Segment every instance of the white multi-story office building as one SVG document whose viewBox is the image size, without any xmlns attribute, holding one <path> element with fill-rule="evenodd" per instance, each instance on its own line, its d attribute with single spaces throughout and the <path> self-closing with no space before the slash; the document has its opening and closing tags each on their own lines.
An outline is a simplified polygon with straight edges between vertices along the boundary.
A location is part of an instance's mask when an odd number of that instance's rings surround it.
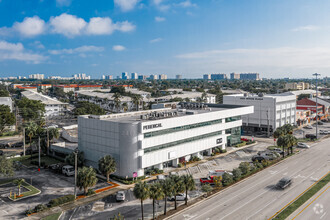
<svg viewBox="0 0 330 220">
<path fill-rule="evenodd" d="M 44 79 L 44 74 L 31 74 L 30 76 L 29 74 L 29 79 Z"/>
<path fill-rule="evenodd" d="M 160 74 L 159 77 L 160 80 L 166 80 L 167 79 L 167 75 L 165 74 Z"/>
<path fill-rule="evenodd" d="M 254 106 L 254 113 L 242 117 L 243 121 L 243 127 L 245 131 L 253 131 L 251 132 L 262 131 L 267 132 L 269 127 L 270 134 L 277 128 L 282 126 L 287 123 L 294 125 L 296 124 L 296 96 L 292 94 L 288 93 L 277 94 L 263 95 L 257 95 L 245 93 L 246 94 L 239 94 L 229 95 L 223 96 L 223 104 L 239 105 Z"/>
<path fill-rule="evenodd" d="M 207 106 L 199 103 L 181 103 L 181 108 L 169 109 L 171 108 L 117 114 L 98 116 L 80 116 L 78 120 L 78 126 L 79 150 L 84 152 L 86 164 L 97 168 L 99 159 L 106 155 L 110 155 L 115 158 L 117 165 L 116 175 L 132 177 L 134 172 L 140 176 L 144 175 L 145 170 L 152 168 L 156 168 L 163 169 L 164 166 L 172 166 L 176 167 L 178 164 L 188 160 L 193 156 L 202 157 L 203 154 L 211 154 L 213 149 L 217 147 L 225 149 L 227 145 L 235 144 L 240 142 L 241 128 L 242 124 L 241 115 L 251 114 L 254 111 L 252 106 L 223 105 L 211 104 Z"/>
</svg>

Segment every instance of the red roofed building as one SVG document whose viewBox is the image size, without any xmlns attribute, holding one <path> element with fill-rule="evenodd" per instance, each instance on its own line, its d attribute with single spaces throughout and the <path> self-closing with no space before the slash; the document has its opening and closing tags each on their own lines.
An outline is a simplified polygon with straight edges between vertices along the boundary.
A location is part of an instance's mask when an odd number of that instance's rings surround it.
<svg viewBox="0 0 330 220">
<path fill-rule="evenodd" d="M 298 99 L 296 107 L 298 111 L 299 110 L 310 110 L 314 115 L 316 112 L 316 102 L 310 99 L 306 98 L 303 99 L 299 100 Z M 327 112 L 324 105 L 323 105 L 318 102 L 318 108 L 317 106 L 319 118 L 320 119 L 324 118 L 324 116 L 327 116 Z"/>
</svg>

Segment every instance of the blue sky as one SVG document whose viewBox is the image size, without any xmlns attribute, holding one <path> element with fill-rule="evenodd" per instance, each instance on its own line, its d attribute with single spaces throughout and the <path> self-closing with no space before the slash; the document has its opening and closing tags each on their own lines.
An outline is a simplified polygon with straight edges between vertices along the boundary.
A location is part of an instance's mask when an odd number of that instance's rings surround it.
<svg viewBox="0 0 330 220">
<path fill-rule="evenodd" d="M 0 76 L 23 75 L 34 73 L 43 73 L 49 75 L 69 76 L 75 73 L 88 73 L 94 78 L 100 78 L 103 74 L 116 76 L 123 72 L 136 72 L 140 74 L 168 74 L 169 78 L 181 73 L 186 78 L 199 78 L 206 73 L 259 72 L 262 77 L 272 78 L 285 77 L 311 77 L 313 72 L 318 72 L 325 76 L 329 76 L 330 64 L 330 1 L 324 0 L 155 0 L 98 0 L 94 1 L 80 0 L 0 0 Z"/>
</svg>

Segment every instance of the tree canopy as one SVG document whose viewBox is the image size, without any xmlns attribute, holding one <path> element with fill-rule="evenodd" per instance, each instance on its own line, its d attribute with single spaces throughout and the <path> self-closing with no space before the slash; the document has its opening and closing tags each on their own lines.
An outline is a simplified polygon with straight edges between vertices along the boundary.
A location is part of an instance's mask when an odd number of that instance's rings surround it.
<svg viewBox="0 0 330 220">
<path fill-rule="evenodd" d="M 0 89 L 0 97 L 9 97 L 10 95 L 8 91 L 4 89 Z"/>
<path fill-rule="evenodd" d="M 74 110 L 74 114 L 77 115 L 90 115 L 88 114 L 97 115 L 104 115 L 106 113 L 104 109 L 103 109 L 99 106 L 93 103 L 91 103 L 87 101 L 80 101 L 82 102 L 78 102 L 75 109 Z"/>
<path fill-rule="evenodd" d="M 106 155 L 99 160 L 98 164 L 100 172 L 107 177 L 107 181 L 109 182 L 109 178 L 110 174 L 115 172 L 116 170 L 116 163 L 114 159 L 114 158 L 109 155 Z"/>
<path fill-rule="evenodd" d="M 14 113 L 12 113 L 9 106 L 5 105 L 0 105 L 0 134 L 4 131 L 6 127 L 11 126 L 15 124 L 16 120 Z"/>
<path fill-rule="evenodd" d="M 22 99 L 17 101 L 17 103 L 16 103 L 19 109 L 19 112 L 22 117 L 25 121 L 40 119 L 43 115 L 45 112 L 45 103 L 44 105 L 41 101 L 26 99 L 28 98 L 23 97 Z"/>
<path fill-rule="evenodd" d="M 14 170 L 12 161 L 8 159 L 4 156 L 0 156 L 0 175 L 7 177 L 10 177 L 14 175 Z"/>
</svg>

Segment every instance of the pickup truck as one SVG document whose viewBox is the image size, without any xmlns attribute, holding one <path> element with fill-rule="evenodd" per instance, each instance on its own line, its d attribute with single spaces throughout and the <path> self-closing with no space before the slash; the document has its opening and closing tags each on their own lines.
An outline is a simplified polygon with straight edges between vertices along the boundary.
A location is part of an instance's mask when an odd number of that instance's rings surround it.
<svg viewBox="0 0 330 220">
<path fill-rule="evenodd" d="M 206 178 L 200 178 L 200 182 L 203 184 L 206 183 L 213 184 L 213 177 L 217 176 L 221 176 L 221 178 L 224 173 L 227 173 L 232 174 L 224 170 L 215 170 L 213 171 L 209 171 L 209 176 Z"/>
</svg>

